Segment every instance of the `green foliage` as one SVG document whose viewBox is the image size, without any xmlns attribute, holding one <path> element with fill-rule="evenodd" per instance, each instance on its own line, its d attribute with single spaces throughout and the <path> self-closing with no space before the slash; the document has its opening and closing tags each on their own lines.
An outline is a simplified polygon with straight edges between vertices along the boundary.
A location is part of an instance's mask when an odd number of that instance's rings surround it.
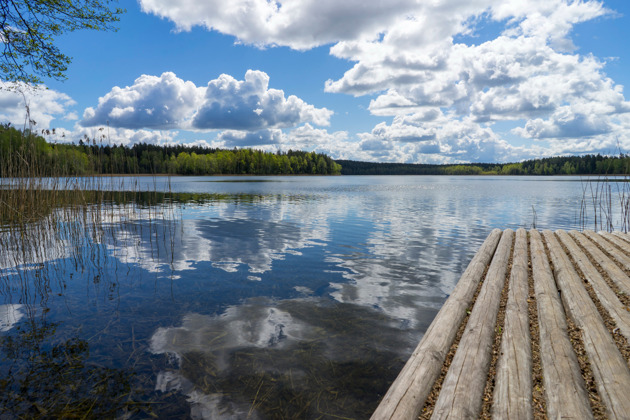
<svg viewBox="0 0 630 420">
<path fill-rule="evenodd" d="M 522 175 L 524 174 L 523 170 L 522 165 L 521 163 L 512 163 L 514 164 L 509 164 L 503 165 L 501 170 L 499 174 L 504 175 Z"/>
<path fill-rule="evenodd" d="M 78 145 L 68 144 L 50 144 L 42 137 L 29 132 L 24 133 L 11 127 L 0 125 L 0 177 L 60 176 L 69 175 L 114 174 L 171 174 L 194 175 L 233 174 L 264 175 L 315 174 L 324 175 L 339 175 L 342 167 L 326 155 L 313 152 L 294 151 L 271 153 L 258 150 L 244 149 L 225 150 L 182 145 L 162 146 L 139 144 L 130 147 L 90 144 L 82 139 Z"/>
<path fill-rule="evenodd" d="M 113 23 L 119 21 L 119 16 L 125 11 L 119 8 L 110 9 L 110 4 L 117 0 L 0 0 L 0 42 L 4 47 L 0 65 L 0 79 L 11 82 L 18 81 L 29 83 L 41 83 L 40 76 L 56 79 L 65 79 L 65 73 L 71 58 L 61 52 L 55 44 L 55 38 L 66 32 L 70 32 L 80 29 L 105 30 L 115 30 Z"/>
<path fill-rule="evenodd" d="M 597 155 L 554 157 L 524 161 L 517 163 L 493 164 L 478 163 L 474 164 L 442 165 L 362 162 L 346 160 L 335 161 L 328 156 L 314 152 L 292 151 L 272 153 L 249 149 L 234 149 L 230 150 L 180 145 L 160 146 L 148 144 L 136 144 L 131 147 L 112 145 L 99 145 L 95 140 L 83 139 L 77 144 L 50 144 L 42 137 L 28 131 L 23 132 L 7 125 L 0 125 L 0 177 L 56 176 L 102 174 L 161 174 L 206 175 L 222 174 L 273 175 L 313 174 L 330 175 L 478 175 L 613 175 L 630 174 L 630 155 L 607 156 Z"/>
<path fill-rule="evenodd" d="M 337 160 L 336 162 L 342 166 L 341 175 L 438 175 L 443 174 L 442 170 L 443 166 L 439 165 L 421 164 L 389 163 L 382 163 L 366 162 L 347 160 Z"/>
<path fill-rule="evenodd" d="M 451 175 L 481 175 L 483 171 L 481 167 L 469 165 L 457 165 L 455 166 L 449 166 L 444 168 L 444 174 Z"/>
<path fill-rule="evenodd" d="M 483 163 L 452 165 L 410 164 L 398 163 L 377 163 L 342 160 L 336 161 L 343 166 L 342 175 L 481 175 L 593 175 L 597 174 L 608 175 L 621 175 L 630 174 L 630 155 L 621 154 L 617 156 L 604 156 L 599 154 L 594 155 L 555 157 L 523 161 L 518 163 L 490 164 Z"/>
</svg>

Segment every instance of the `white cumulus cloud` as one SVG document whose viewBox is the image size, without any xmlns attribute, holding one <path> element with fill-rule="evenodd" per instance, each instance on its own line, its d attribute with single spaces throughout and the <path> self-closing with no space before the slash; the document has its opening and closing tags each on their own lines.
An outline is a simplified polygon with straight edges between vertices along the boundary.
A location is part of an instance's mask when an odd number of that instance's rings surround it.
<svg viewBox="0 0 630 420">
<path fill-rule="evenodd" d="M 197 26 L 235 37 L 236 41 L 262 48 L 284 46 L 301 51 L 328 44 L 331 55 L 349 63 L 342 76 L 321 75 L 321 87 L 325 92 L 369 97 L 368 113 L 383 119 L 357 133 L 323 129 L 331 126 L 332 110 L 306 103 L 303 99 L 269 87 L 269 76 L 262 71 L 248 70 L 242 81 L 224 73 L 201 87 L 168 72 L 158 76 L 142 75 L 131 86 L 112 88 L 94 108 L 86 108 L 80 126 L 87 127 L 109 125 L 116 130 L 114 136 L 127 135 L 152 142 L 178 141 L 167 130 L 216 131 L 200 140 L 229 147 L 252 146 L 269 150 L 290 148 L 323 151 L 337 158 L 414 162 L 506 161 L 557 154 L 607 151 L 617 143 L 630 149 L 630 110 L 622 86 L 606 75 L 606 61 L 577 49 L 571 36 L 576 25 L 601 17 L 616 18 L 615 13 L 598 0 L 392 0 L 387 2 L 354 0 L 234 0 L 230 2 L 182 0 L 138 0 L 143 11 L 172 21 L 177 29 L 186 31 Z M 75 119 L 72 100 L 55 91 L 42 99 L 50 103 L 35 117 L 46 127 L 53 118 Z M 19 101 L 0 92 L 0 118 L 14 121 Z M 40 105 L 32 102 L 31 111 Z"/>
<path fill-rule="evenodd" d="M 184 81 L 171 72 L 165 72 L 160 76 L 142 75 L 135 80 L 133 85 L 122 88 L 115 87 L 103 97 L 99 98 L 97 109 L 91 108 L 85 109 L 81 123 L 85 127 L 108 124 L 113 127 L 119 127 L 132 129 L 147 128 L 163 129 L 178 128 L 186 125 L 201 102 L 203 95 L 203 89 L 198 88 L 191 81 Z"/>
<path fill-rule="evenodd" d="M 489 126 L 480 124 L 469 118 L 459 120 L 443 114 L 427 120 L 425 113 L 394 117 L 392 124 L 380 123 L 370 133 L 359 133 L 360 140 L 359 147 L 371 161 L 381 160 L 409 162 L 440 163 L 511 161 L 540 155 L 543 151 L 538 147 L 530 148 L 514 147 L 494 132 Z"/>
<path fill-rule="evenodd" d="M 325 108 L 318 109 L 293 95 L 285 98 L 283 90 L 269 89 L 269 76 L 261 71 L 248 70 L 243 81 L 239 81 L 228 75 L 224 74 L 208 83 L 203 103 L 194 117 L 192 124 L 194 128 L 203 129 L 236 129 L 253 131 L 269 128 L 283 128 L 295 126 L 303 122 L 310 122 L 320 125 L 328 125 L 332 112 Z"/>
<path fill-rule="evenodd" d="M 418 7 L 418 0 L 402 0 L 376 1 L 348 0 L 341 2 L 333 0 L 286 0 L 282 1 L 256 0 L 231 0 L 227 2 L 218 0 L 197 1 L 193 0 L 139 0 L 143 11 L 173 21 L 179 30 L 189 30 L 194 26 L 200 26 L 237 37 L 240 42 L 261 46 L 274 45 L 286 46 L 302 50 L 335 42 L 341 39 L 371 38 L 393 24 L 403 14 L 410 13 Z"/>
<path fill-rule="evenodd" d="M 325 108 L 317 108 L 292 95 L 286 98 L 283 91 L 269 88 L 269 76 L 261 71 L 249 70 L 245 75 L 245 80 L 240 81 L 227 74 L 223 74 L 208 83 L 207 87 L 197 87 L 194 83 L 180 79 L 173 72 L 166 72 L 159 76 L 143 75 L 135 80 L 134 84 L 123 88 L 115 87 L 99 100 L 98 107 L 85 109 L 81 125 L 86 127 L 102 125 L 131 129 L 156 129 L 241 130 L 253 132 L 258 130 L 292 127 L 304 122 L 311 122 L 318 125 L 328 125 L 332 112 Z"/>
<path fill-rule="evenodd" d="M 233 148 L 234 147 L 255 147 L 267 145 L 275 145 L 281 143 L 282 133 L 280 129 L 269 129 L 255 132 L 228 130 L 221 132 L 217 137 L 218 141 L 222 142 L 223 147 Z"/>
<path fill-rule="evenodd" d="M 613 13 L 597 1 L 536 0 L 532 1 L 472 1 L 462 5 L 457 0 L 428 3 L 412 18 L 406 17 L 376 40 L 344 40 L 331 47 L 332 55 L 356 62 L 340 79 L 326 81 L 325 91 L 357 96 L 377 94 L 368 107 L 373 115 L 395 117 L 393 123 L 378 123 L 371 132 L 359 134 L 363 150 L 380 150 L 385 147 L 400 151 L 391 155 L 399 157 L 402 143 L 408 143 L 405 150 L 419 152 L 420 142 L 425 150 L 439 150 L 440 156 L 465 161 L 515 159 L 546 155 L 561 150 L 578 153 L 598 151 L 608 146 L 612 135 L 627 137 L 630 132 L 627 115 L 630 111 L 630 104 L 623 95 L 623 88 L 607 76 L 604 69 L 606 63 L 594 56 L 575 53 L 570 34 L 575 24 Z M 518 126 L 508 131 L 509 137 L 548 141 L 524 147 L 513 147 L 494 130 L 494 122 L 507 122 Z M 476 30 L 484 25 L 494 25 L 500 28 L 498 34 L 488 41 L 475 43 Z M 425 124 L 400 124 L 405 116 L 412 116 Z M 406 158 L 427 161 L 424 154 L 405 153 Z M 454 12 L 449 14 L 442 8 L 450 5 Z M 438 36 L 428 28 L 437 27 Z M 442 117 L 435 117 L 438 109 Z"/>
<path fill-rule="evenodd" d="M 44 135 L 47 141 L 57 143 L 77 143 L 81 140 L 86 143 L 90 144 L 106 146 L 120 145 L 131 146 L 138 143 L 142 143 L 162 145 L 179 143 L 181 141 L 178 137 L 180 133 L 175 130 L 159 130 L 133 129 L 109 127 L 84 127 L 76 123 L 72 129 L 66 129 L 62 128 L 58 129 L 53 133 Z"/>
</svg>

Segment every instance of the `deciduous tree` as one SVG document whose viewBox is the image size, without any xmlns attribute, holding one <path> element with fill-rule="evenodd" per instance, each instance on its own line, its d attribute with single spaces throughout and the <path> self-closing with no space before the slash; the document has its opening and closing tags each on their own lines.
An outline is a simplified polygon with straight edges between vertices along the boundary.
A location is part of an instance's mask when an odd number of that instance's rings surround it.
<svg viewBox="0 0 630 420">
<path fill-rule="evenodd" d="M 81 29 L 104 30 L 116 30 L 115 24 L 124 10 L 111 5 L 117 0 L 0 0 L 0 46 L 3 50 L 0 60 L 0 79 L 6 82 L 15 82 L 38 83 L 42 82 L 41 78 L 65 79 L 65 73 L 72 58 L 63 54 L 55 43 L 55 38 L 65 33 Z"/>
</svg>

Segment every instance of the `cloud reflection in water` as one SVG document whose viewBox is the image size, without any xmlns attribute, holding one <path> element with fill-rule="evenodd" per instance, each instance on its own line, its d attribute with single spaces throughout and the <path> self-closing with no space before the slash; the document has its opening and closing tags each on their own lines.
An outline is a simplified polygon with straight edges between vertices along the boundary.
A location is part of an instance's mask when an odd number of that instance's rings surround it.
<svg viewBox="0 0 630 420">
<path fill-rule="evenodd" d="M 541 226 L 565 227 L 570 218 L 565 207 L 569 191 L 581 192 L 579 183 L 545 183 L 505 179 L 385 177 L 375 178 L 338 177 L 334 179 L 301 177 L 285 182 L 194 183 L 194 177 L 177 180 L 186 188 L 230 189 L 226 194 L 182 195 L 160 204 L 159 211 L 141 205 L 121 219 L 105 219 L 102 232 L 67 224 L 80 240 L 76 243 L 44 230 L 43 239 L 29 243 L 25 260 L 18 248 L 5 247 L 0 255 L 0 271 L 11 283 L 25 278 L 31 286 L 39 278 L 53 279 L 50 289 L 31 287 L 19 296 L 4 286 L 3 304 L 42 303 L 50 306 L 49 316 L 87 334 L 106 331 L 90 356 L 118 354 L 121 361 L 129 360 L 124 338 L 136 357 L 150 356 L 143 360 L 149 393 L 165 393 L 156 400 L 168 401 L 177 389 L 173 412 L 186 412 L 190 407 L 180 402 L 188 397 L 194 418 L 289 417 L 316 418 L 327 415 L 366 418 L 391 382 L 491 227 L 528 227 L 533 198 Z M 136 342 L 151 342 L 151 355 L 135 349 Z M 120 323 L 115 336 L 106 328 L 109 316 Z M 162 210 L 182 216 L 162 221 Z M 16 318 L 15 305 L 6 312 Z M 6 328 L 15 325 L 7 315 Z"/>
<path fill-rule="evenodd" d="M 22 304 L 6 304 L 4 305 L 0 305 L 0 332 L 5 332 L 10 330 L 24 317 L 24 313 L 22 311 Z"/>
<path fill-rule="evenodd" d="M 367 309 L 357 309 L 354 305 L 340 304 L 323 298 L 309 298 L 274 301 L 269 299 L 257 298 L 229 308 L 221 315 L 211 316 L 191 313 L 183 318 L 181 326 L 160 328 L 152 335 L 150 351 L 156 354 L 167 354 L 176 359 L 175 368 L 158 373 L 156 390 L 164 392 L 176 390 L 187 394 L 193 417 L 203 419 L 216 418 L 217 412 L 228 418 L 245 418 L 249 414 L 269 415 L 269 410 L 284 410 L 288 413 L 297 413 L 302 405 L 310 414 L 305 417 L 315 417 L 321 409 L 330 414 L 354 412 L 365 416 L 373 407 L 375 401 L 365 401 L 366 396 L 378 392 L 384 392 L 404 361 L 405 354 L 415 345 L 415 339 L 400 333 L 401 326 L 388 317 Z M 319 400 L 317 406 L 309 407 L 309 399 Z M 263 399 L 255 404 L 257 394 Z"/>
<path fill-rule="evenodd" d="M 174 229 L 167 223 L 153 222 L 149 229 L 142 229 L 134 226 L 119 236 L 117 242 L 108 245 L 112 254 L 124 263 L 138 264 L 150 272 L 163 273 L 172 270 L 177 272 L 195 269 L 195 264 L 206 262 L 212 263 L 213 267 L 229 272 L 237 272 L 239 265 L 246 265 L 249 273 L 259 274 L 271 271 L 273 260 L 283 260 L 286 255 L 302 255 L 299 250 L 314 246 L 325 246 L 327 242 L 322 242 L 321 237 L 327 235 L 310 226 L 300 226 L 293 222 L 221 218 L 215 216 L 211 219 L 193 219 L 184 220 Z"/>
</svg>

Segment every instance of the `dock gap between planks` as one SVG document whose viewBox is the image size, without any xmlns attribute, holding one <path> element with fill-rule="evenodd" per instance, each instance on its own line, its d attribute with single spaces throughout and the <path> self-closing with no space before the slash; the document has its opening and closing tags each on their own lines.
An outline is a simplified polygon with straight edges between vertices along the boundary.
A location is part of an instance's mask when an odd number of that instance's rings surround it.
<svg viewBox="0 0 630 420">
<path fill-rule="evenodd" d="M 484 242 L 376 410 L 371 419 L 462 419 L 495 418 L 499 419 L 568 418 L 586 419 L 593 418 L 630 419 L 630 235 L 622 233 L 564 231 L 510 230 L 494 229 Z"/>
</svg>

